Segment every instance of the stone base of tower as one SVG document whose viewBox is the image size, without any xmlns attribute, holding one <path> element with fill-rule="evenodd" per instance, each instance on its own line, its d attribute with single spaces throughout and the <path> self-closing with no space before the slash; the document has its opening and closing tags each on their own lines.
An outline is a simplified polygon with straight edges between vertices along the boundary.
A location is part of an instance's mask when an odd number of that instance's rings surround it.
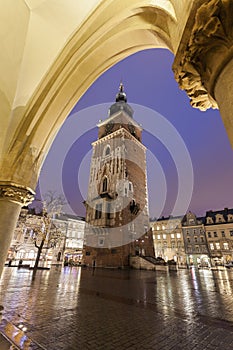
<svg viewBox="0 0 233 350">
<path fill-rule="evenodd" d="M 86 246 L 84 246 L 83 251 L 83 264 L 91 267 L 95 266 L 96 267 L 102 267 L 125 268 L 130 266 L 130 256 L 149 256 L 154 257 L 154 251 L 152 235 L 151 233 L 147 233 L 139 238 L 138 240 L 122 246 L 110 248 L 111 249 L 105 248 L 101 248 Z"/>
</svg>

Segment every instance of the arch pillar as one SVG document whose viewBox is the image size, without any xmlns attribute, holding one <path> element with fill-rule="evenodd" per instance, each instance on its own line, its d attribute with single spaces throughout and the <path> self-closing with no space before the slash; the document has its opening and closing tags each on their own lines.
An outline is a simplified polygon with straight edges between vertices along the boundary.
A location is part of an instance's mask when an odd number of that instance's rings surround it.
<svg viewBox="0 0 233 350">
<path fill-rule="evenodd" d="M 19 186 L 16 184 L 4 182 L 0 182 L 0 236 L 0 277 L 2 272 L 7 256 L 8 251 L 13 235 L 17 222 L 20 211 L 22 206 L 25 206 L 32 202 L 34 196 L 34 192 L 30 189 Z"/>
<path fill-rule="evenodd" d="M 185 90 L 190 98 L 190 102 L 193 107 L 204 111 L 210 108 L 214 109 L 219 108 L 222 119 L 232 146 L 233 146 L 233 42 L 233 4 L 231 0 L 214 0 L 208 1 L 204 0 L 200 0 L 195 3 L 192 10 L 173 64 L 173 70 L 177 81 L 181 89 Z"/>
</svg>

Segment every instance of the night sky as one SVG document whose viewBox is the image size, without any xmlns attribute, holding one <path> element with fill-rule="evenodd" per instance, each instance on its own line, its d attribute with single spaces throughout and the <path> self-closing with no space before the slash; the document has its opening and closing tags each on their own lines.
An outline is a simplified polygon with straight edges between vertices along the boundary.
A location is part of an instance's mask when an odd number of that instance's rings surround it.
<svg viewBox="0 0 233 350">
<path fill-rule="evenodd" d="M 156 217 L 172 215 L 182 215 L 189 209 L 201 217 L 206 211 L 211 209 L 215 210 L 233 207 L 233 153 L 218 110 L 210 110 L 204 112 L 191 108 L 187 94 L 179 89 L 172 72 L 173 55 L 167 50 L 161 49 L 151 49 L 134 54 L 114 66 L 97 79 L 79 101 L 61 128 L 52 146 L 44 164 L 39 181 L 39 187 L 42 197 L 48 190 L 52 190 L 59 194 L 63 193 L 68 203 L 63 209 L 67 212 L 85 216 L 85 210 L 82 203 L 86 197 L 88 185 L 91 150 L 91 143 L 97 139 L 97 130 L 96 125 L 100 119 L 107 118 L 108 107 L 114 103 L 116 94 L 121 80 L 123 81 L 129 104 L 133 107 L 135 120 L 142 124 L 144 129 L 143 136 L 143 142 L 147 149 L 147 169 L 150 217 Z"/>
</svg>

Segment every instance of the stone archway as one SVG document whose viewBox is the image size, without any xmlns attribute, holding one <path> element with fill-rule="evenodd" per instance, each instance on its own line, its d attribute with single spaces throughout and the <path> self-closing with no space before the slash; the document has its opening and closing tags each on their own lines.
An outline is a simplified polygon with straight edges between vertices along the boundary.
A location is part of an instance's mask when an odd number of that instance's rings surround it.
<svg viewBox="0 0 233 350">
<path fill-rule="evenodd" d="M 10 1 L 1 5 L 1 15 L 3 19 L 0 28 L 2 35 L 2 60 L 0 88 L 0 112 L 3 120 L 0 143 L 1 147 L 0 178 L 0 271 L 4 263 L 6 254 L 21 206 L 31 201 L 43 161 L 56 134 L 74 105 L 97 77 L 114 64 L 131 54 L 147 48 L 163 47 L 172 51 L 176 56 L 174 67 L 176 78 L 182 88 L 186 89 L 191 98 L 205 95 L 214 102 L 216 85 L 216 97 L 223 114 L 230 113 L 223 108 L 230 100 L 230 90 L 228 99 L 221 94 L 221 85 L 229 76 L 231 50 L 231 37 L 232 23 L 227 14 L 232 8 L 231 0 L 194 0 L 127 0 L 91 0 L 85 6 L 73 0 L 62 0 L 57 7 L 54 1 L 32 0 L 18 0 L 17 6 Z M 211 59 L 214 45 L 208 46 L 208 38 L 213 42 L 218 42 L 218 53 L 221 57 L 223 51 L 218 38 L 226 35 L 229 52 L 224 52 L 223 59 L 216 65 L 216 57 Z M 203 54 L 205 46 L 208 60 L 200 65 L 197 58 Z M 208 84 L 208 78 L 211 73 L 214 68 L 214 83 Z M 229 116 L 224 119 L 228 129 L 232 130 Z M 204 44 L 197 39 L 203 39 L 200 29 L 204 32 Z M 225 68 L 222 80 L 220 74 Z M 20 40 L 16 40 L 18 34 Z"/>
</svg>

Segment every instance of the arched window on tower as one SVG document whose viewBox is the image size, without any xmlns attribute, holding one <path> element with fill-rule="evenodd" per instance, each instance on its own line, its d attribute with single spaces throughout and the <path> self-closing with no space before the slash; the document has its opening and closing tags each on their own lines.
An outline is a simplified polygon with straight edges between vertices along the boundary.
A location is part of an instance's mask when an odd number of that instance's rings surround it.
<svg viewBox="0 0 233 350">
<path fill-rule="evenodd" d="M 106 177 L 103 179 L 102 192 L 106 192 L 107 191 L 108 183 L 107 177 Z"/>
</svg>

